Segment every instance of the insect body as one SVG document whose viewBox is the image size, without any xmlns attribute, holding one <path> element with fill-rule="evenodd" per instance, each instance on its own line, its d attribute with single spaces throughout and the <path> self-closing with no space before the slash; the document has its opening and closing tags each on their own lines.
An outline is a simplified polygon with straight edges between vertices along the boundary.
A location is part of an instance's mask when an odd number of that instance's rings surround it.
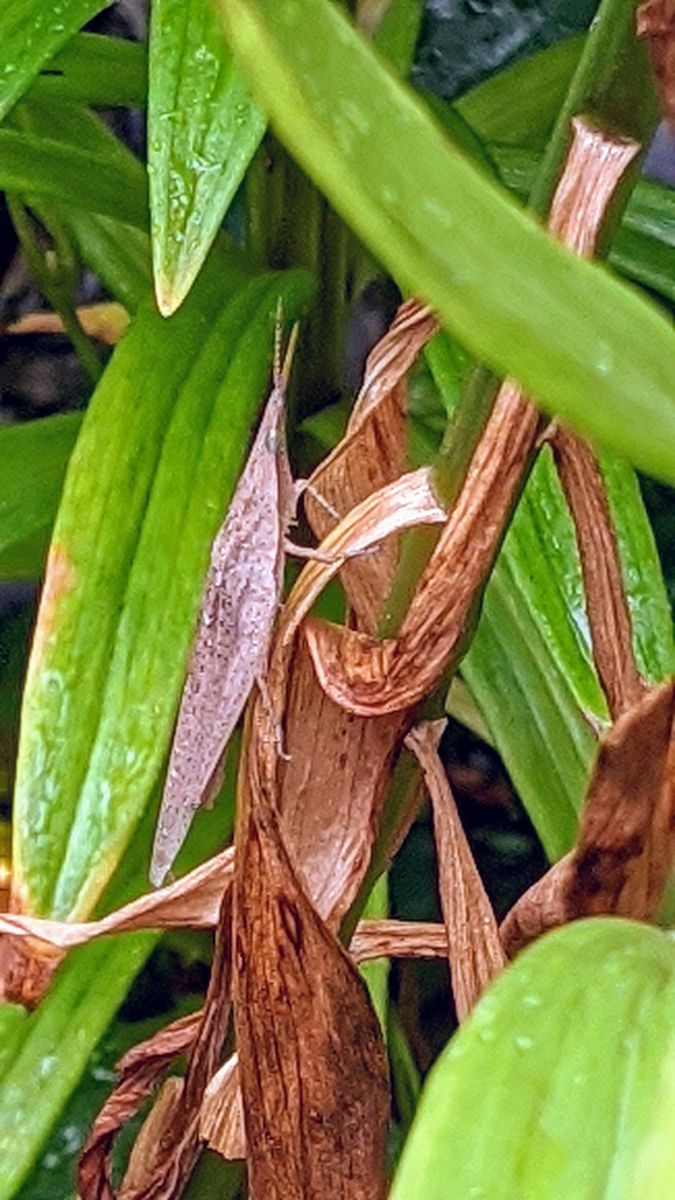
<svg viewBox="0 0 675 1200">
<path fill-rule="evenodd" d="M 265 672 L 272 629 L 282 591 L 286 533 L 294 513 L 296 493 L 289 466 L 285 437 L 285 391 L 294 344 L 293 335 L 282 367 L 276 354 L 273 386 L 250 454 L 225 520 L 214 541 L 197 631 L 176 727 L 154 843 L 150 877 L 155 887 L 161 885 L 185 838 L 196 810 L 213 797 L 219 786 L 225 749 L 254 684 Z"/>
</svg>

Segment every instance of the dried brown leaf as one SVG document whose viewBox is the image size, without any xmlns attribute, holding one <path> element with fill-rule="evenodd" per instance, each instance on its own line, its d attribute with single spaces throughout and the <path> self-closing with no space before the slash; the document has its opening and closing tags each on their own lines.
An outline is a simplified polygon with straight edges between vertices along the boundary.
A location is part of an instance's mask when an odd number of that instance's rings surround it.
<svg viewBox="0 0 675 1200">
<path fill-rule="evenodd" d="M 402 305 L 389 329 L 370 354 L 362 387 L 354 405 L 344 437 L 313 474 L 304 496 L 305 508 L 311 527 L 321 541 L 337 522 L 329 510 L 341 517 L 365 498 L 403 473 L 407 455 L 405 410 L 408 372 L 422 348 L 439 327 L 428 309 L 415 300 L 409 300 Z M 353 606 L 359 627 L 371 633 L 375 631 L 383 603 L 391 584 L 398 556 L 397 538 L 388 539 L 376 553 L 348 563 L 341 572 L 342 582 Z"/>
<path fill-rule="evenodd" d="M 502 941 L 510 955 L 547 929 L 584 916 L 611 914 L 642 920 L 652 920 L 659 907 L 672 865 L 675 832 L 673 722 L 675 714 L 675 689 L 672 679 L 649 692 L 603 736 L 587 794 L 577 846 L 521 898 L 501 924 Z"/>
<path fill-rule="evenodd" d="M 448 945 L 445 926 L 437 923 L 409 922 L 397 920 L 365 920 L 360 922 L 350 944 L 350 955 L 358 963 L 386 957 L 399 957 L 419 959 L 447 957 Z M 226 1061 L 207 1086 L 201 1111 L 200 1134 L 210 1148 L 228 1160 L 246 1158 L 246 1145 L 238 1070 L 238 1057 L 235 1053 Z"/>
<path fill-rule="evenodd" d="M 585 596 L 590 625 L 593 656 L 600 681 L 606 694 L 611 715 L 615 719 L 637 702 L 644 691 L 633 654 L 631 622 L 624 588 L 616 534 L 610 514 L 605 485 L 594 453 L 582 439 L 559 427 L 550 439 L 560 479 L 574 519 L 583 575 Z"/>
<path fill-rule="evenodd" d="M 234 1053 L 222 1066 L 206 1087 L 200 1115 L 200 1135 L 209 1148 L 228 1160 L 245 1159 L 247 1154 L 242 1102 L 239 1082 L 238 1055 Z"/>
<path fill-rule="evenodd" d="M 79 306 L 75 311 L 78 322 L 84 332 L 89 336 L 108 345 L 114 345 L 121 340 L 129 325 L 129 314 L 123 306 L 115 301 Z M 66 330 L 62 318 L 58 313 L 46 311 L 24 314 L 15 321 L 4 326 L 2 331 L 9 335 L 65 334 Z"/>
<path fill-rule="evenodd" d="M 319 679 L 330 697 L 349 711 L 366 717 L 407 709 L 429 692 L 447 665 L 458 659 L 471 624 L 475 606 L 487 579 L 534 454 L 539 423 L 538 414 L 514 382 L 506 381 L 499 392 L 491 415 L 470 464 L 462 490 L 422 577 L 396 639 L 380 641 L 351 630 L 313 621 L 306 624 L 305 633 Z M 585 119 L 575 117 L 569 154 L 552 205 L 548 228 L 579 255 L 593 253 L 609 202 L 636 151 L 636 143 L 598 129 Z"/>
<path fill-rule="evenodd" d="M 241 768 L 235 887 L 235 1015 L 252 1200 L 348 1200 L 376 1200 L 384 1195 L 384 1158 L 388 1100 L 386 1063 L 378 1024 L 364 985 L 349 958 L 314 909 L 297 880 L 279 831 L 274 776 L 263 748 L 269 733 L 269 717 L 256 697 L 249 718 L 246 754 Z"/>
<path fill-rule="evenodd" d="M 460 820 L 448 780 L 437 750 L 446 721 L 419 724 L 406 738 L 406 745 L 419 759 L 433 808 L 435 838 L 438 860 L 440 897 L 446 930 L 448 954 L 456 1012 L 460 1021 L 464 1019 L 494 976 L 502 969 L 506 962 L 493 909 L 486 893 Z"/>
<path fill-rule="evenodd" d="M 287 760 L 280 763 L 280 826 L 283 839 L 300 881 L 316 909 L 331 929 L 336 930 L 352 903 L 367 870 L 391 771 L 392 760 L 407 724 L 400 714 L 365 721 L 345 712 L 328 698 L 317 680 L 305 645 L 299 640 L 291 663 L 284 737 Z"/>
<path fill-rule="evenodd" d="M 675 121 L 675 0 L 648 0 L 637 8 L 636 18 L 638 35 L 646 39 L 660 91 L 664 114 L 670 122 Z"/>
<path fill-rule="evenodd" d="M 109 1154 L 116 1135 L 138 1110 L 143 1102 L 151 1095 L 163 1073 L 174 1059 L 188 1049 L 193 1041 L 200 1017 L 199 1012 L 180 1019 L 164 1029 L 150 1039 L 134 1047 L 118 1064 L 119 1082 L 99 1113 L 83 1150 L 78 1167 L 78 1200 L 114 1200 Z"/>
<path fill-rule="evenodd" d="M 409 922 L 398 920 L 364 920 L 359 923 L 350 944 L 350 952 L 354 959 L 359 963 L 379 958 L 425 958 L 448 957 L 448 940 L 445 925 L 431 922 Z"/>
<path fill-rule="evenodd" d="M 223 893 L 232 881 L 234 873 L 234 847 L 229 847 L 167 887 L 145 895 L 97 921 L 79 923 L 63 922 L 11 913 L 0 914 L 0 934 L 37 939 L 44 944 L 65 950 L 107 934 L 153 929 L 210 928 L 216 925 Z"/>
<path fill-rule="evenodd" d="M 470 465 L 466 481 L 422 578 L 396 639 L 379 640 L 317 620 L 307 621 L 304 630 L 318 677 L 330 697 L 347 710 L 367 717 L 405 709 L 418 702 L 433 686 L 448 661 L 459 651 L 471 618 L 476 595 L 485 580 L 522 483 L 523 472 L 531 454 L 538 426 L 538 415 L 513 383 L 501 387 L 493 412 Z"/>
</svg>

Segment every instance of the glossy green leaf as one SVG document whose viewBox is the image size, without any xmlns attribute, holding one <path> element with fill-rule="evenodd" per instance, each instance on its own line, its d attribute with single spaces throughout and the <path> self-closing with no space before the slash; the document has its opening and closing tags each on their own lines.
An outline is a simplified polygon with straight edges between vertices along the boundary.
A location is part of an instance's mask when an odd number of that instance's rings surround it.
<svg viewBox="0 0 675 1200">
<path fill-rule="evenodd" d="M 453 106 L 483 140 L 521 146 L 543 146 L 557 116 L 584 46 L 584 36 L 576 36 L 549 47 L 495 74 L 454 101 Z"/>
<path fill-rule="evenodd" d="M 4 1166 L 0 1176 L 0 1200 L 10 1200 L 32 1170 L 65 1103 L 80 1080 L 95 1047 L 135 977 L 159 939 L 155 933 L 107 938 L 70 952 L 47 995 L 32 1014 L 16 1006 L 0 1006 L 0 1158 Z M 232 837 L 237 755 L 228 760 L 222 791 L 212 810 L 198 813 L 176 866 L 180 875 L 206 859 Z M 109 912 L 147 891 L 147 875 L 156 815 L 158 795 L 147 810 L 100 909 Z M 45 1081 L 36 1096 L 35 1080 Z"/>
<path fill-rule="evenodd" d="M 0 16 L 0 121 L 4 117 L 42 68 L 78 29 L 109 4 L 112 0 L 4 0 Z"/>
<path fill-rule="evenodd" d="M 0 1176 L 0 1200 L 10 1200 L 30 1170 L 60 1108 L 80 1079 L 89 1056 L 157 939 L 154 934 L 133 934 L 88 945 L 73 953 L 59 973 L 46 1001 L 23 1021 L 22 1040 L 10 1065 L 0 1079 L 0 1156 L 4 1167 Z"/>
<path fill-rule="evenodd" d="M 252 100 L 223 38 L 209 0 L 154 0 L 150 36 L 148 119 L 148 162 L 152 224 L 153 266 L 158 307 L 165 316 L 175 311 L 188 293 L 265 130 L 265 118 Z"/>
<path fill-rule="evenodd" d="M 81 413 L 54 416 L 24 424 L 0 428 L 0 579 L 37 578 L 41 574 L 52 525 L 62 489 L 67 464 L 81 424 Z"/>
<path fill-rule="evenodd" d="M 670 1124 L 668 1145 L 672 1145 L 672 1109 L 667 1110 L 675 1053 L 675 947 L 661 931 L 618 920 L 600 919 L 576 923 L 540 940 L 499 977 L 443 1053 L 425 1087 L 393 1187 L 391 1200 L 468 1200 L 600 1200 L 631 1200 L 638 1196 L 667 1200 L 672 1192 L 672 1177 L 665 1189 L 643 1191 L 645 1169 L 654 1169 L 648 1153 Z"/>
<path fill-rule="evenodd" d="M 382 56 L 400 76 L 404 77 L 408 75 L 413 61 L 423 15 L 423 0 L 390 0 L 373 36 L 373 44 Z"/>
<path fill-rule="evenodd" d="M 152 278 L 149 235 L 143 230 L 123 224 L 115 219 L 98 214 L 77 209 L 69 206 L 62 216 L 83 263 L 90 267 L 109 290 L 112 296 L 121 302 L 130 312 L 134 312 L 151 287 Z"/>
<path fill-rule="evenodd" d="M 610 249 L 609 262 L 626 276 L 658 292 L 671 300 L 675 298 L 675 193 L 672 188 L 645 180 L 639 180 L 627 206 L 623 221 Z M 540 159 L 536 152 L 499 145 L 491 145 L 488 149 L 503 181 L 509 189 L 526 198 L 533 184 Z"/>
<path fill-rule="evenodd" d="M 66 919 L 89 912 L 123 853 L 160 774 L 175 715 L 210 543 L 220 522 L 246 452 L 251 424 L 265 391 L 274 316 L 280 298 L 287 320 L 296 315 L 309 294 L 305 275 L 251 277 L 234 259 L 217 255 L 191 303 L 168 324 L 148 305 L 140 313 L 115 353 L 92 399 L 68 473 L 54 532 L 54 567 L 27 676 L 16 787 L 14 860 L 17 881 L 26 909 Z"/>
<path fill-rule="evenodd" d="M 339 10 L 324 0 L 228 0 L 220 5 L 230 40 L 257 95 L 270 114 L 282 139 L 358 234 L 404 286 L 425 297 L 467 347 L 499 373 L 515 376 L 533 396 L 576 428 L 661 478 L 675 480 L 675 413 L 671 365 L 675 351 L 675 335 L 666 320 L 647 302 L 611 277 L 602 266 L 580 260 L 552 240 L 480 174 L 448 142 L 409 91 L 391 76 Z M 396 128 L 396 139 L 382 137 L 381 130 Z"/>
<path fill-rule="evenodd" d="M 70 204 L 78 195 L 80 206 L 142 228 L 147 225 L 148 217 L 142 169 L 139 163 L 124 170 L 119 163 L 112 174 L 108 156 L 39 136 L 0 128 L 0 187 L 5 191 L 36 196 L 47 196 Z"/>
<path fill-rule="evenodd" d="M 44 97 L 54 101 L 77 100 L 96 106 L 144 107 L 146 101 L 147 85 L 147 50 L 144 44 L 92 33 L 82 33 L 76 35 L 43 69 L 35 80 L 29 93 L 29 98 Z"/>
<path fill-rule="evenodd" d="M 29 132 L 39 143 L 65 149 L 66 159 L 70 148 L 85 150 L 103 164 L 107 188 L 114 202 L 112 215 L 104 215 L 97 211 L 86 211 L 81 206 L 90 192 L 81 190 L 60 160 L 55 189 L 35 194 L 34 172 L 40 170 L 40 158 L 29 161 L 32 206 L 40 216 L 43 206 L 58 204 L 59 220 L 68 230 L 84 262 L 92 269 L 110 290 L 130 311 L 135 311 L 141 299 L 147 295 L 151 278 L 149 234 L 145 231 L 148 221 L 145 172 L 133 155 L 98 117 L 80 105 L 64 101 L 54 105 L 34 96 L 17 107 L 11 118 L 25 132 Z M 120 219 L 120 209 L 116 202 L 124 191 L 141 221 L 141 226 L 130 226 Z"/>
</svg>

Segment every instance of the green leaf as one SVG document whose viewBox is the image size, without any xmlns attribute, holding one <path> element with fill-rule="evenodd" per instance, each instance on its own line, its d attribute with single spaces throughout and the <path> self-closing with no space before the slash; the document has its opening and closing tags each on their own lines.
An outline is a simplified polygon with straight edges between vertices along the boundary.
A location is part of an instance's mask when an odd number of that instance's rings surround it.
<svg viewBox="0 0 675 1200">
<path fill-rule="evenodd" d="M 158 307 L 166 317 L 177 309 L 192 286 L 229 205 L 262 138 L 266 121 L 252 100 L 223 38 L 209 0 L 154 0 L 150 36 L 148 123 L 148 162 L 152 224 L 153 263 Z"/>
<path fill-rule="evenodd" d="M 409 73 L 413 62 L 423 14 L 423 0 L 390 0 L 382 18 L 372 38 L 374 47 L 399 75 L 405 78 Z"/>
<path fill-rule="evenodd" d="M 47 98 L 53 101 L 76 100 L 96 106 L 120 106 L 138 108 L 145 106 L 147 89 L 147 49 L 145 44 L 97 34 L 82 33 L 77 35 L 43 68 L 30 89 L 29 98 Z"/>
<path fill-rule="evenodd" d="M 672 1164 L 672 1104 L 675 1045 L 675 948 L 660 931 L 618 920 L 598 919 L 576 923 L 540 940 L 499 977 L 443 1053 L 426 1084 L 393 1187 L 391 1200 L 468 1200 L 595 1200 L 599 1198 L 667 1200 L 672 1193 L 672 1174 L 666 1178 L 665 1162 Z"/>
<path fill-rule="evenodd" d="M 110 291 L 130 312 L 134 312 L 148 293 L 152 280 L 149 235 L 143 230 L 126 225 L 112 218 L 70 207 L 62 213 L 62 219 L 69 231 L 82 262 L 88 265 Z"/>
<path fill-rule="evenodd" d="M 66 467 L 81 424 L 81 413 L 50 417 L 24 424 L 0 428 L 0 579 L 36 578 L 40 576 L 55 514 L 61 494 Z"/>
<path fill-rule="evenodd" d="M 157 938 L 155 934 L 133 934 L 100 941 L 81 948 L 72 954 L 59 972 L 46 1000 L 23 1021 L 23 1040 L 11 1064 L 0 1079 L 0 1156 L 4 1167 L 0 1179 L 0 1200 L 10 1200 L 30 1170 L 60 1108 L 79 1080 L 92 1050 L 104 1032 L 112 1015 L 122 1001 L 134 976 L 141 967 Z"/>
<path fill-rule="evenodd" d="M 59 0 L 55 3 L 42 0 L 4 0 L 0 18 L 0 119 L 1 121 L 27 88 L 40 70 L 79 28 L 107 6 L 112 0 Z"/>
<path fill-rule="evenodd" d="M 647 302 L 611 277 L 602 266 L 580 260 L 552 240 L 468 163 L 444 137 L 406 87 L 393 78 L 340 12 L 324 0 L 296 0 L 280 5 L 272 0 L 229 0 L 220 6 L 229 36 L 250 82 L 286 144 L 368 246 L 404 286 L 425 297 L 469 350 L 501 374 L 514 376 L 539 402 L 584 433 L 661 478 L 675 480 L 675 405 L 671 391 L 675 336 L 666 321 Z M 384 128 L 397 130 L 396 139 L 381 136 Z"/>
<path fill-rule="evenodd" d="M 583 49 L 584 36 L 576 36 L 547 48 L 499 72 L 470 90 L 453 102 L 453 106 L 483 140 L 521 146 L 543 146 L 557 117 Z"/>
<path fill-rule="evenodd" d="M 69 953 L 47 995 L 31 1014 L 16 1006 L 0 1005 L 0 1154 L 4 1169 L 0 1175 L 0 1200 L 10 1200 L 31 1171 L 60 1113 L 79 1081 L 96 1044 L 160 936 L 155 933 L 104 938 Z M 234 801 L 238 754 L 228 756 L 223 786 L 212 810 L 198 813 L 177 862 L 177 875 L 193 869 L 231 838 L 234 819 Z M 147 891 L 147 875 L 159 796 L 155 794 L 105 896 L 100 912 L 110 912 Z M 44 1080 L 37 1101 L 35 1080 Z"/>
<path fill-rule="evenodd" d="M 148 223 L 147 202 L 141 165 L 132 159 L 125 170 L 119 162 L 112 172 L 108 155 L 69 145 L 64 142 L 4 128 L 0 130 L 0 188 L 6 191 L 38 197 L 47 196 L 66 203 L 75 203 L 90 210 L 142 228 Z"/>
<path fill-rule="evenodd" d="M 209 549 L 245 455 L 251 424 L 265 391 L 276 302 L 281 299 L 286 319 L 296 316 L 309 295 L 307 275 L 251 277 L 232 255 L 214 257 L 205 279 L 187 307 L 167 323 L 147 304 L 117 349 L 92 399 L 68 473 L 54 532 L 52 571 L 47 583 L 26 686 L 16 788 L 14 860 L 17 883 L 26 910 L 65 919 L 89 912 L 125 849 L 160 774 L 176 712 Z"/>
<path fill-rule="evenodd" d="M 103 163 L 107 187 L 114 200 L 113 215 L 107 216 L 80 208 L 89 193 L 83 193 L 67 171 L 58 170 L 55 188 L 32 198 L 32 206 L 40 215 L 44 205 L 53 205 L 61 194 L 64 201 L 59 207 L 59 220 L 69 231 L 82 258 L 109 288 L 113 295 L 132 312 L 147 294 L 151 278 L 149 237 L 144 228 L 130 226 L 119 219 L 120 210 L 116 202 L 124 192 L 129 194 L 143 226 L 147 227 L 148 219 L 145 172 L 133 155 L 98 117 L 79 105 L 62 101 L 56 105 L 33 98 L 22 103 L 12 115 L 12 120 L 39 140 L 40 144 L 57 142 L 68 151 L 73 148 L 86 150 Z M 31 183 L 34 168 L 39 169 L 39 156 L 35 163 L 30 159 Z M 98 188 L 93 203 L 98 206 Z"/>
</svg>

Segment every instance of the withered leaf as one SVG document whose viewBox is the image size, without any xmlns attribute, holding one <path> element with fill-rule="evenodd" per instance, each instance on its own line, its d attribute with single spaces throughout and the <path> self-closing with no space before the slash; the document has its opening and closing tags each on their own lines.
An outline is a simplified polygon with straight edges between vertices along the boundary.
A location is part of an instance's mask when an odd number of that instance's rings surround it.
<svg viewBox="0 0 675 1200">
<path fill-rule="evenodd" d="M 581 438 L 562 428 L 557 428 L 550 440 L 558 472 L 574 521 L 583 575 L 586 606 L 588 613 L 594 662 L 607 699 L 611 716 L 615 719 L 638 701 L 644 690 L 634 659 L 630 616 L 624 588 L 616 534 L 612 521 L 604 482 L 594 452 Z"/>
<path fill-rule="evenodd" d="M 239 1082 L 238 1055 L 234 1053 L 222 1066 L 206 1087 L 200 1115 L 200 1135 L 209 1148 L 229 1160 L 246 1158 L 247 1151 L 243 1120 L 243 1112 Z"/>
<path fill-rule="evenodd" d="M 507 380 L 501 387 L 485 429 L 471 461 L 463 487 L 422 577 L 396 639 L 379 641 L 356 631 L 313 621 L 305 624 L 305 632 L 319 679 L 331 698 L 351 712 L 369 717 L 408 708 L 427 694 L 448 664 L 458 661 L 475 615 L 475 610 L 535 452 L 539 415 L 514 382 Z M 583 118 L 574 118 L 572 143 L 552 204 L 548 227 L 560 240 L 581 255 L 593 253 L 609 202 L 636 151 L 635 143 L 600 130 Z"/>
<path fill-rule="evenodd" d="M 502 969 L 506 962 L 493 909 L 486 893 L 460 820 L 445 771 L 436 749 L 446 723 L 442 720 L 419 725 L 406 737 L 406 744 L 418 757 L 432 803 L 435 839 L 438 858 L 439 890 L 446 931 L 448 954 L 457 1019 L 463 1020 L 494 976 Z"/>
<path fill-rule="evenodd" d="M 249 715 L 246 759 L 241 764 L 235 887 L 235 1016 L 252 1200 L 376 1200 L 384 1195 L 384 1156 L 388 1103 L 387 1069 L 379 1027 L 363 983 L 349 959 L 316 912 L 298 882 L 280 836 L 275 802 L 260 741 L 269 724 L 257 698 Z"/>
<path fill-rule="evenodd" d="M 502 942 L 510 955 L 547 929 L 584 916 L 610 914 L 642 920 L 652 920 L 659 907 L 672 865 L 675 833 L 673 723 L 675 712 L 675 689 L 672 679 L 649 692 L 602 737 L 586 798 L 577 846 L 520 899 L 501 925 Z"/>
<path fill-rule="evenodd" d="M 193 1042 L 201 1014 L 192 1014 L 175 1022 L 127 1053 L 118 1065 L 119 1082 L 98 1115 L 82 1152 L 78 1167 L 78 1200 L 114 1200 L 109 1154 L 116 1135 L 138 1110 L 143 1102 L 151 1095 L 163 1073 L 174 1059 L 185 1051 Z"/>
<path fill-rule="evenodd" d="M 155 887 L 161 884 L 185 838 L 195 812 L 217 789 L 225 749 L 255 681 L 265 672 L 272 630 L 282 592 L 285 536 L 294 511 L 295 496 L 286 449 L 284 425 L 286 369 L 276 371 L 274 383 L 255 440 L 223 525 L 214 541 L 198 627 L 176 726 L 155 838 L 150 876 Z"/>
<path fill-rule="evenodd" d="M 407 300 L 399 309 L 389 329 L 370 353 L 362 386 L 351 413 L 344 437 L 316 470 L 304 495 L 304 504 L 310 526 L 321 541 L 337 521 L 330 514 L 331 508 L 340 518 L 365 498 L 403 474 L 407 456 L 406 409 L 407 374 L 422 348 L 438 329 L 437 322 L 427 307 L 414 300 Z M 352 560 L 341 570 L 341 579 L 354 610 L 358 626 L 368 632 L 374 632 L 392 581 L 398 555 L 397 539 L 390 536 L 374 554 Z"/>
<path fill-rule="evenodd" d="M 448 940 L 445 925 L 431 922 L 410 922 L 399 920 L 385 919 L 387 920 L 364 920 L 359 923 L 350 944 L 350 952 L 354 959 L 359 963 L 385 957 L 410 958 L 425 958 L 448 957 Z"/>
<path fill-rule="evenodd" d="M 222 897 L 234 876 L 234 848 L 229 847 L 167 887 L 145 895 L 98 920 L 90 922 L 63 922 L 11 913 L 0 914 L 0 933 L 27 938 L 34 938 L 50 946 L 66 949 L 83 944 L 106 934 L 152 929 L 209 928 L 216 926 Z"/>
<path fill-rule="evenodd" d="M 380 640 L 314 619 L 305 623 L 304 631 L 321 685 L 336 703 L 365 717 L 406 709 L 419 701 L 431 688 L 449 660 L 460 650 L 471 619 L 475 598 L 487 576 L 512 507 L 519 492 L 524 471 L 534 445 L 539 417 L 514 384 L 503 384 L 486 429 L 471 462 L 464 487 L 446 523 L 396 639 Z"/>
<path fill-rule="evenodd" d="M 81 1200 L 111 1200 L 109 1154 L 113 1139 L 120 1126 L 119 1115 L 138 1094 L 143 1099 L 176 1053 L 187 1052 L 187 1067 L 184 1079 L 161 1094 L 159 1111 L 152 1111 L 146 1122 L 148 1128 L 142 1136 L 147 1144 L 152 1138 L 153 1154 L 145 1158 L 139 1152 L 133 1159 L 116 1200 L 172 1200 L 180 1195 L 195 1165 L 200 1149 L 199 1118 L 203 1093 L 219 1062 L 230 1013 L 231 915 L 231 897 L 228 890 L 223 898 L 219 916 L 211 977 L 204 1008 L 187 1019 L 182 1029 L 179 1022 L 136 1049 L 122 1061 L 122 1079 L 98 1117 L 80 1161 L 78 1178 Z M 173 1039 L 167 1036 L 173 1030 Z"/>
<path fill-rule="evenodd" d="M 291 663 L 284 737 L 287 760 L 280 763 L 279 821 L 283 840 L 300 881 L 318 913 L 334 931 L 353 902 L 369 865 L 372 847 L 389 781 L 393 756 L 407 725 L 399 714 L 365 721 L 347 713 L 331 701 L 319 685 L 304 642 L 298 640 Z"/>
</svg>

